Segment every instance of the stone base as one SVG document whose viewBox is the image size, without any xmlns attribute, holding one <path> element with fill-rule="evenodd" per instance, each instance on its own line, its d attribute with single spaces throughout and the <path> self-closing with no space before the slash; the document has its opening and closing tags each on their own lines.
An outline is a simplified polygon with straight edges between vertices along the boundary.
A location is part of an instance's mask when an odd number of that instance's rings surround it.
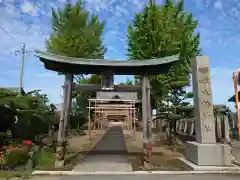
<svg viewBox="0 0 240 180">
<path fill-rule="evenodd" d="M 60 168 L 64 167 L 64 160 L 55 160 L 55 168 Z"/>
<path fill-rule="evenodd" d="M 199 166 L 187 160 L 183 157 L 181 157 L 178 159 L 182 161 L 186 164 L 194 171 L 198 172 L 199 171 L 209 173 L 217 173 L 215 172 L 219 173 L 222 172 L 226 173 L 228 172 L 235 173 L 240 172 L 240 166 L 235 165 L 233 164 L 230 166 Z"/>
<path fill-rule="evenodd" d="M 203 144 L 196 142 L 186 142 L 186 149 L 185 154 L 186 160 L 187 160 L 199 166 L 230 166 L 232 165 L 231 160 L 231 148 L 229 145 L 225 144 Z"/>
</svg>

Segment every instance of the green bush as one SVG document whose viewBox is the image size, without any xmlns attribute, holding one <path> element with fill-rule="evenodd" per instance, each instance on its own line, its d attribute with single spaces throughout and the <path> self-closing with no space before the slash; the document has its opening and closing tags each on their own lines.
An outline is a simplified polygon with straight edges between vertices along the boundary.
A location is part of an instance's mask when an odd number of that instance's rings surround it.
<svg viewBox="0 0 240 180">
<path fill-rule="evenodd" d="M 27 151 L 24 149 L 16 149 L 8 151 L 4 157 L 4 161 L 7 166 L 11 168 L 13 168 L 19 165 L 23 165 L 23 164 L 27 163 L 27 162 L 29 158 L 29 156 L 28 151 Z"/>
<path fill-rule="evenodd" d="M 41 149 L 41 150 L 37 152 L 34 156 L 34 160 L 35 168 L 38 169 L 49 169 L 54 168 L 55 156 L 55 154 L 47 151 L 45 149 Z"/>
<path fill-rule="evenodd" d="M 0 146 L 3 146 L 4 144 L 4 140 L 7 136 L 8 135 L 4 132 L 0 132 Z"/>
</svg>

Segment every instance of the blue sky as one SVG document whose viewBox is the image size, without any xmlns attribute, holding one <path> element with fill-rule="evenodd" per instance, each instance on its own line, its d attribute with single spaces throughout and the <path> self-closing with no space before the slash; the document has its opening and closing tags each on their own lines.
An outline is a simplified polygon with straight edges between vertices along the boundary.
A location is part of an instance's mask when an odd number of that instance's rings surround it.
<svg viewBox="0 0 240 180">
<path fill-rule="evenodd" d="M 63 7 L 65 0 L 0 0 L 0 26 L 3 30 L 0 29 L 0 35 L 1 39 L 0 48 L 0 86 L 17 87 L 19 79 L 20 55 L 13 53 L 19 49 L 22 43 L 26 43 L 27 50 L 33 53 L 26 56 L 23 86 L 26 90 L 37 89 L 42 89 L 43 93 L 48 94 L 52 102 L 59 103 L 60 101 L 61 86 L 63 82 L 63 77 L 57 75 L 56 73 L 45 70 L 43 65 L 34 55 L 34 49 L 45 49 L 44 41 L 49 35 L 51 31 L 51 8 Z M 232 73 L 239 67 L 239 63 L 240 52 L 238 49 L 240 45 L 240 26 L 238 25 L 240 21 L 240 1 L 234 0 L 230 1 L 216 0 L 185 0 L 185 9 L 192 12 L 195 18 L 199 20 L 199 26 L 197 30 L 201 35 L 201 46 L 203 54 L 210 57 L 213 98 L 214 104 L 226 104 L 228 99 L 233 93 Z M 84 0 L 84 7 L 92 13 L 99 13 L 100 19 L 106 21 L 105 32 L 103 38 L 108 50 L 105 56 L 106 59 L 126 59 L 126 34 L 127 26 L 132 20 L 135 13 L 142 10 L 147 1 L 145 0 Z M 116 78 L 116 82 L 124 81 L 125 76 Z M 156 2 L 161 3 L 161 1 Z"/>
</svg>

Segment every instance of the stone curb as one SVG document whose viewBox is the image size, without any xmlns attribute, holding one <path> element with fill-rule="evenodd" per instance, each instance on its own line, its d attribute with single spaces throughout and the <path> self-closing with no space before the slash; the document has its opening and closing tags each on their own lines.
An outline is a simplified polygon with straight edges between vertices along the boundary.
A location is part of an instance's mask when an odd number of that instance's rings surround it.
<svg viewBox="0 0 240 180">
<path fill-rule="evenodd" d="M 240 170 L 236 171 L 237 170 L 232 170 L 220 171 L 222 170 L 217 171 L 213 171 L 209 170 L 210 171 L 134 171 L 130 172 L 112 171 L 102 171 L 90 172 L 72 171 L 35 171 L 31 174 L 34 175 L 57 175 L 55 176 L 64 175 L 78 176 L 81 175 L 139 175 L 148 175 L 152 174 L 167 175 L 181 175 L 200 174 L 240 174 Z"/>
</svg>

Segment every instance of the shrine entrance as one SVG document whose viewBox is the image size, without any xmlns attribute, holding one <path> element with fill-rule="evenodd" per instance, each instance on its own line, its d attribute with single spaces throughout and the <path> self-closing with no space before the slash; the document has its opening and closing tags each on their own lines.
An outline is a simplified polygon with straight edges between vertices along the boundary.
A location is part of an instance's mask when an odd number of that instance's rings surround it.
<svg viewBox="0 0 240 180">
<path fill-rule="evenodd" d="M 96 98 L 88 100 L 90 105 L 88 108 L 90 114 L 90 110 L 93 110 L 94 116 L 92 122 L 93 120 L 93 129 L 96 130 L 101 130 L 105 129 L 110 126 L 118 125 L 122 127 L 124 129 L 122 130 L 127 130 L 131 132 L 132 136 L 135 137 L 136 127 L 136 116 L 137 110 L 136 105 L 140 105 L 140 100 L 138 100 L 137 96 L 137 92 L 118 92 L 115 96 L 116 92 L 112 92 L 106 91 L 108 92 L 100 91 L 102 92 L 97 92 L 97 94 Z M 89 125 L 91 121 L 89 117 Z M 109 97 L 108 100 L 104 98 Z M 117 96 L 118 98 L 115 97 Z"/>
<path fill-rule="evenodd" d="M 46 69 L 63 73 L 65 76 L 65 80 L 63 88 L 64 106 L 63 106 L 59 123 L 57 157 L 57 161 L 55 165 L 59 167 L 64 165 L 64 157 L 67 138 L 67 128 L 70 116 L 72 97 L 72 91 L 91 92 L 96 92 L 96 97 L 89 97 L 88 102 L 88 132 L 90 140 L 92 131 L 101 131 L 105 129 L 109 129 L 110 133 L 105 136 L 105 141 L 100 145 L 99 149 L 104 149 L 103 145 L 110 146 L 112 149 L 125 146 L 121 128 L 124 130 L 128 130 L 133 137 L 135 136 L 136 126 L 136 122 L 141 122 L 143 131 L 144 162 L 148 164 L 151 153 L 151 141 L 152 111 L 150 99 L 150 76 L 156 74 L 162 74 L 167 73 L 173 64 L 178 60 L 178 56 L 172 56 L 163 58 L 137 61 L 139 60 L 118 61 L 116 60 L 107 60 L 85 59 L 61 56 L 42 51 L 36 51 L 36 54 L 44 64 Z M 103 83 L 101 85 L 93 84 L 77 84 L 73 83 L 73 74 L 95 74 L 102 75 L 103 79 Z M 141 85 L 114 85 L 114 75 L 141 75 Z M 111 136 L 111 132 L 114 133 L 119 132 L 118 140 L 113 140 L 114 136 Z M 109 125 L 115 125 L 119 127 L 109 127 Z M 142 95 L 140 100 L 138 95 Z M 93 116 L 91 116 L 91 111 L 93 111 Z M 107 143 L 106 140 L 112 141 Z"/>
</svg>

